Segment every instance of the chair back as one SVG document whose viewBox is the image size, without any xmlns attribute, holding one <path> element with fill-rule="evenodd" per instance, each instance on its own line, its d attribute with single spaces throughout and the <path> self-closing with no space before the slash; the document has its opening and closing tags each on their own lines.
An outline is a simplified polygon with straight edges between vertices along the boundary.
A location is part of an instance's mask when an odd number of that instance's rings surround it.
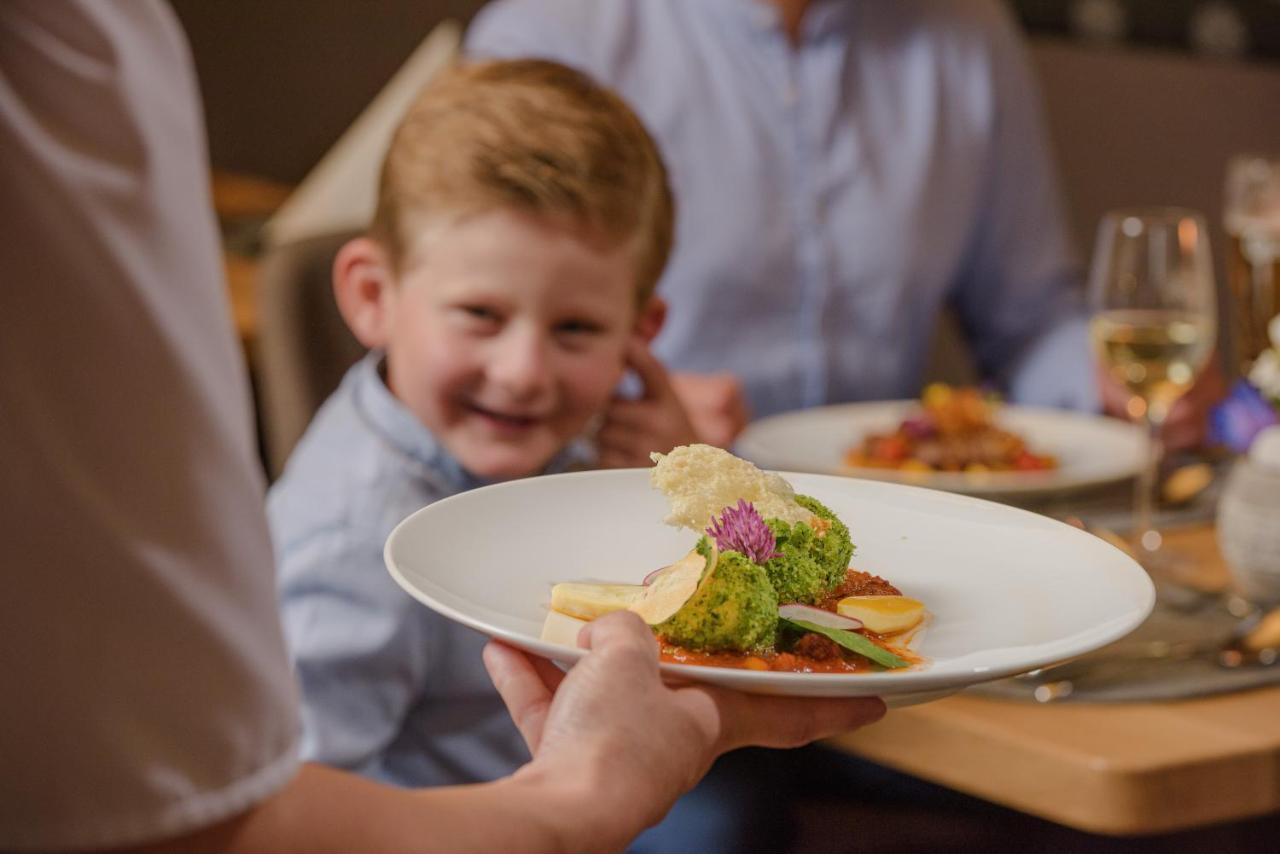
<svg viewBox="0 0 1280 854">
<path fill-rule="evenodd" d="M 366 352 L 347 327 L 338 310 L 332 288 L 332 265 L 338 249 L 356 233 L 344 232 L 317 236 L 268 248 L 260 264 L 258 281 L 260 329 L 255 352 L 260 413 L 264 433 L 268 472 L 273 479 L 279 475 L 288 456 L 323 401 L 335 390 L 345 371 Z"/>
</svg>

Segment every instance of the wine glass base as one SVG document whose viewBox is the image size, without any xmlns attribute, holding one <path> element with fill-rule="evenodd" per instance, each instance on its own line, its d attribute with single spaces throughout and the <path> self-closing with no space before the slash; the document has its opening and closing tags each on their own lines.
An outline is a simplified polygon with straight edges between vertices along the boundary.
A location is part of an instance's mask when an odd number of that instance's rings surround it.
<svg viewBox="0 0 1280 854">
<path fill-rule="evenodd" d="M 1222 591 L 1207 589 L 1198 583 L 1200 574 L 1198 564 L 1192 556 L 1178 549 L 1162 545 L 1153 550 L 1146 548 L 1147 542 L 1143 542 L 1134 550 L 1136 558 L 1151 578 L 1156 590 L 1157 603 L 1181 611 L 1192 611 L 1210 607 L 1221 608 L 1223 604 Z"/>
</svg>

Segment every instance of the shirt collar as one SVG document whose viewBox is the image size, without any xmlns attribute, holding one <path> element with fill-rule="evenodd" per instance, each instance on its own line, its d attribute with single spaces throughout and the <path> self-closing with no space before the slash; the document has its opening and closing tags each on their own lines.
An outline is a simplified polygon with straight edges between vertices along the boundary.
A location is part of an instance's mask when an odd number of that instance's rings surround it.
<svg viewBox="0 0 1280 854">
<path fill-rule="evenodd" d="M 378 349 L 369 352 L 355 368 L 354 400 L 356 409 L 378 435 L 429 473 L 445 477 L 450 488 L 460 492 L 495 482 L 475 476 L 464 468 L 402 402 L 392 394 L 383 377 L 384 353 Z M 542 473 L 550 473 L 589 467 L 594 463 L 594 453 L 591 444 L 583 438 L 572 442 L 551 460 Z"/>
<path fill-rule="evenodd" d="M 848 25 L 855 4 L 854 0 L 813 0 L 806 12 L 801 25 L 801 43 L 817 41 L 836 33 L 842 32 Z M 722 12 L 746 23 L 753 31 L 781 36 L 781 15 L 776 6 L 768 0 L 698 0 L 716 6 Z"/>
</svg>

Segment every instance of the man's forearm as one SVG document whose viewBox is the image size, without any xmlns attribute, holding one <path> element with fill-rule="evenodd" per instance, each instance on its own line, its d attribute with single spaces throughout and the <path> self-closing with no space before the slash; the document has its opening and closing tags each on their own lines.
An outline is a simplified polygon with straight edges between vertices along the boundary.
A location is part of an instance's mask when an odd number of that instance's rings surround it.
<svg viewBox="0 0 1280 854">
<path fill-rule="evenodd" d="M 513 851 L 527 852 L 603 851 L 621 849 L 639 829 L 637 816 L 604 816 L 582 809 L 593 801 L 587 781 L 547 778 L 528 766 L 514 776 L 490 783 L 416 790 L 394 788 L 319 765 L 307 764 L 284 790 L 236 817 L 187 836 L 128 850 L 137 854 L 276 854 L 293 851 L 326 854 L 417 852 Z"/>
</svg>

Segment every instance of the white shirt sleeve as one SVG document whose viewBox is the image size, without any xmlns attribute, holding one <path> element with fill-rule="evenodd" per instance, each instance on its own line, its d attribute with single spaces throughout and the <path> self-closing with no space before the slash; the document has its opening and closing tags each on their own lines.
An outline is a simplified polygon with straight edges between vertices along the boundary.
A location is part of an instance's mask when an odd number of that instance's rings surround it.
<svg viewBox="0 0 1280 854">
<path fill-rule="evenodd" d="M 0 648 L 0 850 L 135 844 L 189 831 L 241 812 L 285 784 L 296 770 L 297 697 L 276 614 L 271 552 L 262 503 L 264 482 L 256 461 L 248 390 L 223 291 L 198 96 L 185 43 L 170 9 L 158 0 L 123 2 L 8 0 L 0 4 L 0 403 L 0 623 L 5 633 Z"/>
</svg>

